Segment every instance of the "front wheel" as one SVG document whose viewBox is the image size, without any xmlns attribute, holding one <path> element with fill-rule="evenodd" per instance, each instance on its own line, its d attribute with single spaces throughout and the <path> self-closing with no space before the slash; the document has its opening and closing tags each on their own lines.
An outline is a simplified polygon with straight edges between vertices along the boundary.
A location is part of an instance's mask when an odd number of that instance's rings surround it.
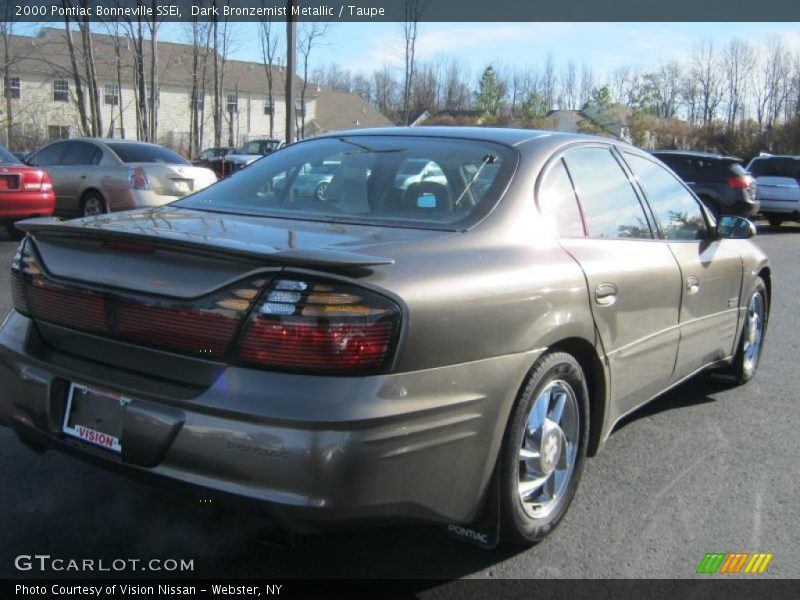
<svg viewBox="0 0 800 600">
<path fill-rule="evenodd" d="M 539 541 L 552 531 L 565 514 L 577 487 L 586 454 L 588 435 L 588 391 L 583 371 L 574 357 L 561 351 L 544 356 L 536 363 L 514 407 L 501 451 L 499 469 L 501 538 L 510 543 L 528 545 Z"/>
<path fill-rule="evenodd" d="M 762 351 L 768 316 L 768 301 L 766 287 L 761 277 L 756 277 L 753 283 L 748 300 L 742 334 L 732 367 L 732 374 L 738 384 L 744 384 L 755 376 Z"/>
</svg>

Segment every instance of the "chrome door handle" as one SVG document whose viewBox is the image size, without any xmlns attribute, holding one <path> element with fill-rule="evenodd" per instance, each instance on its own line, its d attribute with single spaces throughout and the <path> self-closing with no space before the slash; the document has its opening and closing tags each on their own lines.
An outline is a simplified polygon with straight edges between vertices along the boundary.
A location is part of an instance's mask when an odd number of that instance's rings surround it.
<svg viewBox="0 0 800 600">
<path fill-rule="evenodd" d="M 612 283 L 602 283 L 597 286 L 595 293 L 595 299 L 597 303 L 602 306 L 608 306 L 613 304 L 617 301 L 618 289 L 616 285 Z"/>
<path fill-rule="evenodd" d="M 694 276 L 689 276 L 686 280 L 686 290 L 688 294 L 695 294 L 699 292 L 700 288 L 700 283 L 698 278 Z"/>
</svg>

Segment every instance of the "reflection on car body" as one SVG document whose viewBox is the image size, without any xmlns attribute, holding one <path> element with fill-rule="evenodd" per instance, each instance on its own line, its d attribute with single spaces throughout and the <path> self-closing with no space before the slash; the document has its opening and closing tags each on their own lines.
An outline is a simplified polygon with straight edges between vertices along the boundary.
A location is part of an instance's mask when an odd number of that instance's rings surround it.
<svg viewBox="0 0 800 600">
<path fill-rule="evenodd" d="M 505 541 L 529 544 L 549 534 L 567 512 L 587 458 L 599 450 L 619 419 L 683 380 L 709 368 L 723 369 L 740 384 L 756 375 L 768 319 L 771 277 L 768 259 L 749 239 L 755 228 L 741 217 L 724 216 L 718 225 L 690 190 L 655 158 L 623 142 L 588 136 L 519 130 L 423 128 L 341 132 L 295 143 L 216 185 L 166 206 L 74 222 L 32 221 L 19 225 L 29 233 L 14 259 L 11 277 L 15 307 L 0 335 L 0 414 L 21 436 L 47 446 L 89 454 L 88 442 L 69 434 L 80 426 L 119 440 L 119 451 L 90 448 L 134 475 L 153 475 L 259 501 L 280 526 L 303 533 L 349 523 L 404 519 L 456 524 L 452 531 L 472 531 L 486 508 Z M 306 194 L 322 166 L 331 171 L 324 198 Z M 263 454 L 225 450 L 242 444 L 281 457 L 265 466 Z M 98 390 L 83 400 L 70 384 Z M 426 181 L 421 173 L 432 164 L 441 170 Z M 114 431 L 104 430 L 98 419 L 114 424 Z"/>
</svg>

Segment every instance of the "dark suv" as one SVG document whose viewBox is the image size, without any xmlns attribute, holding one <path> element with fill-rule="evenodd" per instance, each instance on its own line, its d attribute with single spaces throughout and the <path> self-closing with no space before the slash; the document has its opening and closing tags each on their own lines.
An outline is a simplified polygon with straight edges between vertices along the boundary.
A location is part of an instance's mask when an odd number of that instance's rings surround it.
<svg viewBox="0 0 800 600">
<path fill-rule="evenodd" d="M 711 211 L 715 216 L 724 215 L 734 215 L 748 217 L 755 215 L 759 209 L 755 181 L 743 167 L 739 158 L 703 152 L 681 151 L 657 151 L 652 153 L 678 174 Z"/>
</svg>

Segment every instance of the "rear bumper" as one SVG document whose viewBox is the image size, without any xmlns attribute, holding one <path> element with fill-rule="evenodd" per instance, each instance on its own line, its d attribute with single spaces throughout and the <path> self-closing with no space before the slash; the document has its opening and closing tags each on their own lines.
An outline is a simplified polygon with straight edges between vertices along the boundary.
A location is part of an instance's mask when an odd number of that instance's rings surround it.
<svg viewBox="0 0 800 600">
<path fill-rule="evenodd" d="M 0 192 L 0 222 L 11 222 L 34 216 L 48 216 L 52 214 L 55 208 L 55 195 L 51 192 Z"/>
<path fill-rule="evenodd" d="M 796 198 L 766 198 L 760 197 L 760 212 L 765 215 L 781 215 L 792 216 L 790 215 L 800 216 L 800 199 Z"/>
<path fill-rule="evenodd" d="M 411 519 L 439 522 L 468 522 L 477 515 L 491 476 L 507 418 L 517 390 L 511 382 L 520 382 L 538 353 L 527 353 L 423 371 L 356 378 L 307 376 L 227 367 L 211 386 L 187 395 L 153 393 L 158 387 L 136 385 L 137 376 L 114 370 L 106 365 L 73 357 L 60 359 L 58 350 L 43 346 L 33 322 L 13 311 L 0 333 L 0 417 L 27 438 L 101 462 L 132 475 L 190 484 L 199 490 L 258 501 L 272 518 L 293 531 L 308 532 L 356 521 Z M 72 381 L 104 387 L 133 399 L 125 408 L 121 456 L 99 449 L 61 433 L 68 382 Z"/>
</svg>

